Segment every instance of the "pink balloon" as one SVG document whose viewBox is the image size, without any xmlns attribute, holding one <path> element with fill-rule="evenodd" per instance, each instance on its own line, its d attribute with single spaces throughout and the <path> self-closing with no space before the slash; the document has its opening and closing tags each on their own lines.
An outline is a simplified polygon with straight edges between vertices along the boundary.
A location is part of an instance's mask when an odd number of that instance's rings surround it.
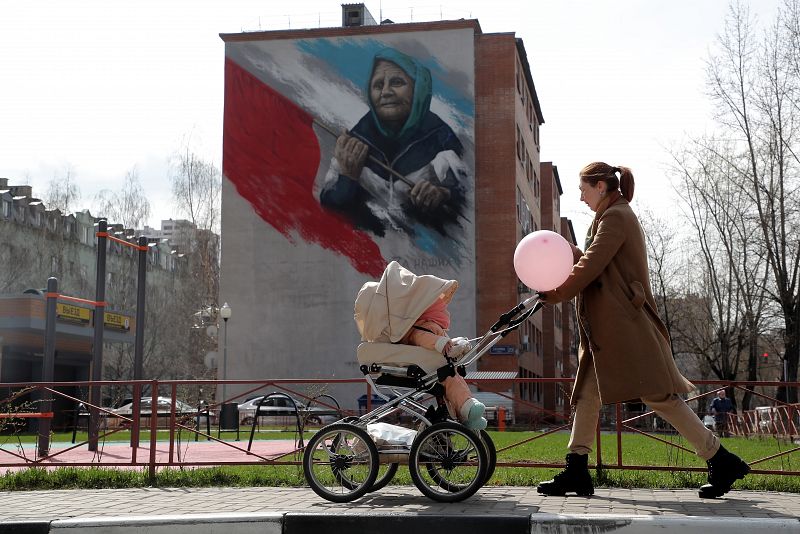
<svg viewBox="0 0 800 534">
<path fill-rule="evenodd" d="M 546 230 L 541 230 L 530 233 L 521 240 L 517 246 L 514 255 L 514 268 L 519 279 L 529 287 L 537 291 L 548 291 L 558 287 L 568 278 L 573 266 L 573 256 L 571 247 L 564 237 L 554 232 Z"/>
</svg>

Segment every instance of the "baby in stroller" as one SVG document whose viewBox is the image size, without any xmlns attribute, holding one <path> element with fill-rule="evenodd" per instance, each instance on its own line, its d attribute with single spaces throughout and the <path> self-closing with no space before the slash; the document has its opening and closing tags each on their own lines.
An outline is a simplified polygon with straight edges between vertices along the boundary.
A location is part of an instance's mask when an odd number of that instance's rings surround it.
<svg viewBox="0 0 800 534">
<path fill-rule="evenodd" d="M 427 373 L 432 373 L 450 361 L 455 362 L 472 348 L 465 338 L 451 338 L 446 334 L 450 324 L 450 315 L 447 307 L 458 287 L 458 281 L 446 280 L 430 275 L 417 276 L 394 260 L 386 268 L 379 282 L 367 282 L 361 289 L 356 299 L 354 317 L 363 341 L 358 351 L 359 362 L 368 364 L 377 363 L 403 365 L 416 364 Z M 450 415 L 471 429 L 480 430 L 486 427 L 488 421 L 483 417 L 485 405 L 473 398 L 464 378 L 456 373 L 443 379 L 444 394 Z M 403 345 L 414 345 L 422 349 L 403 348 Z"/>
</svg>

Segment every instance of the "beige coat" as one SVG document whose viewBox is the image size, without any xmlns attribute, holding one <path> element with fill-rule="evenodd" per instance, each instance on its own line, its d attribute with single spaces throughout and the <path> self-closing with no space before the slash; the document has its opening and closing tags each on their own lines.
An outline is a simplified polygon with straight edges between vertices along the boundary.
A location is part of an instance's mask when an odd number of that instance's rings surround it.
<svg viewBox="0 0 800 534">
<path fill-rule="evenodd" d="M 575 393 L 586 376 L 587 365 L 594 365 L 601 401 L 606 404 L 636 399 L 645 396 L 669 393 L 686 393 L 695 388 L 677 369 L 670 347 L 668 331 L 659 317 L 650 285 L 645 239 L 639 221 L 626 200 L 613 192 L 605 201 L 611 207 L 599 206 L 590 233 L 591 244 L 578 260 L 566 282 L 545 296 L 547 303 L 555 303 L 576 297 L 580 338 L 578 372 L 573 393 L 572 404 L 576 402 Z"/>
</svg>

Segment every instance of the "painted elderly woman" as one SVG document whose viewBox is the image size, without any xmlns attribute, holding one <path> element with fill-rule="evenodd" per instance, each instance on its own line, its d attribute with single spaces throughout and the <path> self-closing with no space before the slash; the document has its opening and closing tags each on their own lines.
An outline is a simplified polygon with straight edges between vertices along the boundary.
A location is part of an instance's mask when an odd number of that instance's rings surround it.
<svg viewBox="0 0 800 534">
<path fill-rule="evenodd" d="M 465 194 L 464 186 L 467 170 L 461 159 L 463 147 L 453 131 L 441 118 L 431 111 L 432 84 L 430 71 L 417 60 L 391 48 L 378 51 L 373 60 L 366 93 L 369 110 L 350 131 L 341 135 L 337 140 L 332 161 L 320 194 L 321 205 L 346 214 L 358 226 L 382 236 L 390 215 L 412 219 L 436 227 L 458 215 L 463 205 Z"/>
</svg>

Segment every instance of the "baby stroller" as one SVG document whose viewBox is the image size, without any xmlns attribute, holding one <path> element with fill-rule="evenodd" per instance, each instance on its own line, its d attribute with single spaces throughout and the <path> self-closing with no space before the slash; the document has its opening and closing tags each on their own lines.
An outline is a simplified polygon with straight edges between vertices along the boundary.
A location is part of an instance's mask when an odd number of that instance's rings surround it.
<svg viewBox="0 0 800 534">
<path fill-rule="evenodd" d="M 444 401 L 444 388 L 439 382 L 457 372 L 464 376 L 465 368 L 476 361 L 506 335 L 517 328 L 543 305 L 537 295 L 527 299 L 500 317 L 484 335 L 475 339 L 473 347 L 456 362 L 436 352 L 420 347 L 398 343 L 422 313 L 443 291 L 454 290 L 453 283 L 430 275 L 417 276 L 397 265 L 390 264 L 380 281 L 366 284 L 357 298 L 355 318 L 363 339 L 373 339 L 358 346 L 357 355 L 361 370 L 372 389 L 385 403 L 358 417 L 348 417 L 321 428 L 308 442 L 303 455 L 304 476 L 314 492 L 331 502 L 350 502 L 389 484 L 401 464 L 407 465 L 413 482 L 424 495 L 438 502 L 457 502 L 470 497 L 488 481 L 493 474 L 496 460 L 496 450 L 487 431 L 475 432 L 451 418 Z M 411 416 L 412 428 L 390 425 L 380 420 L 399 414 Z M 435 407 L 422 404 L 431 396 L 436 399 Z M 364 289 L 371 289 L 365 297 Z"/>
</svg>

